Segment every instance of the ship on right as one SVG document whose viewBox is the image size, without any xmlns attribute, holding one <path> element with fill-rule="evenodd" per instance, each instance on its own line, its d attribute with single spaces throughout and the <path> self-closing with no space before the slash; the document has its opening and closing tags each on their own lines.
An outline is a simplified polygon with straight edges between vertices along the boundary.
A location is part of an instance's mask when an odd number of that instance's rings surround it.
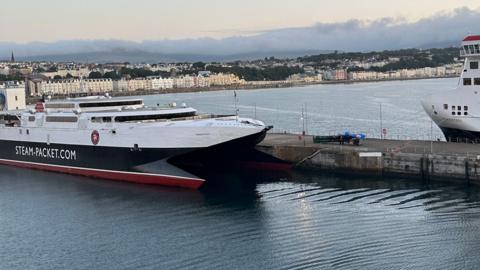
<svg viewBox="0 0 480 270">
<path fill-rule="evenodd" d="M 469 35 L 463 39 L 460 55 L 465 58 L 464 63 L 464 68 L 461 74 L 458 85 L 454 90 L 438 94 L 432 95 L 421 101 L 423 107 L 426 112 L 442 131 L 447 141 L 454 142 L 480 142 L 480 71 L 479 67 L 480 57 L 480 35 Z"/>
</svg>

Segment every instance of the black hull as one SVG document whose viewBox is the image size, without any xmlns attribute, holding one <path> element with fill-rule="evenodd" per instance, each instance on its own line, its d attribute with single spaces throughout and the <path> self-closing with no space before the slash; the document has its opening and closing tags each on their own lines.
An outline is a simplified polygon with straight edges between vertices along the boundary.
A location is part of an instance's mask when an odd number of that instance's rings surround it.
<svg viewBox="0 0 480 270">
<path fill-rule="evenodd" d="M 265 138 L 267 130 L 264 130 L 263 132 L 244 137 L 211 147 L 190 152 L 170 159 L 171 163 L 188 171 L 194 172 L 197 175 L 203 175 L 207 172 L 216 171 L 224 169 L 228 170 L 231 168 L 246 168 L 272 170 L 283 170 L 291 168 L 291 164 L 255 149 L 255 146 Z"/>
<path fill-rule="evenodd" d="M 471 131 L 458 129 L 448 128 L 444 127 L 440 127 L 447 141 L 452 142 L 471 142 L 480 143 L 480 132 Z"/>
<path fill-rule="evenodd" d="M 112 147 L 54 144 L 0 140 L 0 164 L 15 165 L 23 167 L 76 174 L 108 179 L 142 183 L 188 187 L 197 188 L 203 184 L 204 180 L 184 169 L 185 162 L 180 158 L 189 157 L 186 162 L 210 162 L 215 155 L 219 156 L 220 160 L 236 152 L 240 153 L 246 149 L 251 149 L 265 137 L 266 130 L 255 134 L 204 149 L 180 148 L 171 149 L 161 148 L 155 149 Z M 190 157 L 197 157 L 192 161 Z"/>
</svg>

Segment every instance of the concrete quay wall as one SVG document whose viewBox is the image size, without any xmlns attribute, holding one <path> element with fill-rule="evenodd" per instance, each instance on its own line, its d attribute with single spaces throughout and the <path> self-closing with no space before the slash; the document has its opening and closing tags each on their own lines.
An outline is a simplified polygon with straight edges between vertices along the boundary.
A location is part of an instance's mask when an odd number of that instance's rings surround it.
<svg viewBox="0 0 480 270">
<path fill-rule="evenodd" d="M 369 140 L 365 141 L 364 145 L 358 147 L 347 145 L 343 146 L 335 144 L 314 144 L 308 140 L 308 136 L 302 139 L 292 139 L 292 135 L 284 135 L 283 141 L 281 135 L 275 134 L 273 140 L 267 136 L 265 142 L 259 145 L 257 149 L 278 158 L 295 164 L 295 168 L 314 170 L 320 170 L 335 171 L 343 173 L 353 173 L 370 174 L 383 176 L 398 175 L 419 178 L 426 180 L 447 180 L 467 182 L 480 184 L 480 146 L 443 143 L 436 143 L 435 148 L 431 145 L 421 141 Z M 396 147 L 400 144 L 410 146 L 407 148 Z M 432 149 L 436 149 L 440 153 L 431 153 Z M 454 150 L 449 152 L 450 147 Z"/>
</svg>

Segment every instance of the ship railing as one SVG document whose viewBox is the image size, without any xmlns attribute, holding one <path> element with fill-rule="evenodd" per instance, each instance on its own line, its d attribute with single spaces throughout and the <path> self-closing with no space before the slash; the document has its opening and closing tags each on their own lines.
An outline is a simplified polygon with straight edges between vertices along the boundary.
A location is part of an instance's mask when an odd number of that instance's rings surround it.
<svg viewBox="0 0 480 270">
<path fill-rule="evenodd" d="M 480 53 L 467 53 L 465 50 L 461 49 L 460 52 L 460 57 L 480 57 Z"/>
</svg>

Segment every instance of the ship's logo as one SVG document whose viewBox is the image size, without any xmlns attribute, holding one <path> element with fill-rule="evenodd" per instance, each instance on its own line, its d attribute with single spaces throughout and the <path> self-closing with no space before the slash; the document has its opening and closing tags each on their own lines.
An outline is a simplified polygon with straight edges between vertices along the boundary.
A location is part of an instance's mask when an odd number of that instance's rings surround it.
<svg viewBox="0 0 480 270">
<path fill-rule="evenodd" d="M 99 143 L 100 137 L 100 136 L 97 130 L 93 130 L 91 134 L 91 140 L 94 145 L 97 145 Z"/>
</svg>

